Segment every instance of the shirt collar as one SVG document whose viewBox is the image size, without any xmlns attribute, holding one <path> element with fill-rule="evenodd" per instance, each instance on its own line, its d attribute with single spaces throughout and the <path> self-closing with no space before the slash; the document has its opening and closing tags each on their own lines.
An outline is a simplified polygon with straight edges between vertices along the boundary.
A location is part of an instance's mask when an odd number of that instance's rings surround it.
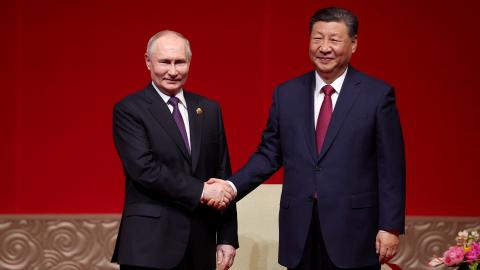
<svg viewBox="0 0 480 270">
<path fill-rule="evenodd" d="M 161 97 L 164 101 L 164 102 L 168 104 L 168 100 L 170 99 L 170 96 L 165 94 L 161 91 L 159 89 L 152 80 L 152 85 L 156 91 Z M 184 96 L 184 92 L 183 89 L 179 89 L 181 90 L 174 96 L 177 97 L 180 101 L 181 105 L 182 105 L 186 108 L 187 108 L 187 104 Z"/>
<path fill-rule="evenodd" d="M 348 66 L 343 73 L 333 82 L 330 84 L 335 90 L 338 95 L 340 91 L 346 76 L 348 70 Z M 327 85 L 315 70 L 315 82 L 316 80 L 315 87 L 315 92 L 318 93 L 319 93 L 323 86 Z"/>
</svg>

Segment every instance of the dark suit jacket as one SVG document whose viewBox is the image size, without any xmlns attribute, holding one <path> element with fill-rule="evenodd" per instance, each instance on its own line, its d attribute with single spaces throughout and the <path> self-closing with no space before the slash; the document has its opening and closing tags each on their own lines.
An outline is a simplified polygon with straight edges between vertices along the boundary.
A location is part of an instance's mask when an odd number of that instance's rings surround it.
<svg viewBox="0 0 480 270">
<path fill-rule="evenodd" d="M 150 83 L 148 87 L 123 99 L 114 107 L 113 126 L 115 145 L 122 162 L 126 179 L 125 186 L 125 204 L 118 236 L 112 261 L 122 264 L 158 268 L 171 268 L 177 265 L 184 256 L 188 244 L 193 252 L 196 266 L 206 266 L 200 269 L 213 269 L 215 265 L 215 252 L 217 244 L 228 244 L 238 247 L 236 208 L 234 204 L 221 213 L 199 203 L 205 181 L 212 177 L 225 178 L 231 175 L 230 163 L 220 108 L 218 104 L 203 97 L 184 91 L 189 117 L 191 148 L 190 156 L 167 105 Z"/>
<path fill-rule="evenodd" d="M 315 81 L 314 71 L 280 85 L 275 91 L 267 125 L 263 133 L 261 143 L 246 165 L 229 179 L 237 186 L 239 199 L 255 188 L 283 165 L 284 176 L 279 215 L 279 263 L 290 268 L 295 267 L 300 261 L 308 232 L 312 214 L 312 194 L 318 193 L 317 203 L 321 229 L 329 256 L 336 265 L 342 268 L 351 268 L 377 264 L 379 259 L 375 252 L 375 238 L 379 229 L 404 232 L 405 176 L 404 148 L 399 118 L 395 103 L 394 91 L 389 85 L 359 72 L 349 66 L 347 74 L 334 110 L 321 153 L 317 156 L 315 144 L 313 97 Z"/>
</svg>

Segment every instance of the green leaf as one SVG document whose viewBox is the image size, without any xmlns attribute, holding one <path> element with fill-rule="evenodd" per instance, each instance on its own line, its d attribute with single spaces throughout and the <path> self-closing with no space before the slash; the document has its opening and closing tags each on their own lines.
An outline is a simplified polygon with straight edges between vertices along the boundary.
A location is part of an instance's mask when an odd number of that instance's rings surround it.
<svg viewBox="0 0 480 270">
<path fill-rule="evenodd" d="M 469 266 L 469 270 L 478 270 L 478 268 L 479 262 L 473 262 L 475 263 L 471 263 Z"/>
</svg>

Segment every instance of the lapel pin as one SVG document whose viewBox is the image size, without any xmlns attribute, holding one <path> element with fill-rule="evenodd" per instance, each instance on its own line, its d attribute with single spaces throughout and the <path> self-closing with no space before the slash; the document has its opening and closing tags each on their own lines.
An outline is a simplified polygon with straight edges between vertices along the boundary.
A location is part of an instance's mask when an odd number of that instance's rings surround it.
<svg viewBox="0 0 480 270">
<path fill-rule="evenodd" d="M 201 115 L 203 112 L 203 110 L 199 107 L 195 109 L 197 110 L 196 111 L 197 115 Z"/>
</svg>

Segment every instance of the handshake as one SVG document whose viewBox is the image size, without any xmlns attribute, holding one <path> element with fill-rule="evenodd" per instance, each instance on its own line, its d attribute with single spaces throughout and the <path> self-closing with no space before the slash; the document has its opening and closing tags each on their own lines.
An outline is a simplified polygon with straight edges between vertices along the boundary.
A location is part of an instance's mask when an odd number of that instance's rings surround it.
<svg viewBox="0 0 480 270">
<path fill-rule="evenodd" d="M 230 184 L 226 181 L 221 179 L 214 178 L 210 178 L 207 182 L 204 183 L 203 194 L 201 200 L 202 203 L 206 203 L 209 206 L 214 208 L 218 210 L 222 210 L 226 208 L 235 198 L 236 194 L 234 190 Z"/>
</svg>

